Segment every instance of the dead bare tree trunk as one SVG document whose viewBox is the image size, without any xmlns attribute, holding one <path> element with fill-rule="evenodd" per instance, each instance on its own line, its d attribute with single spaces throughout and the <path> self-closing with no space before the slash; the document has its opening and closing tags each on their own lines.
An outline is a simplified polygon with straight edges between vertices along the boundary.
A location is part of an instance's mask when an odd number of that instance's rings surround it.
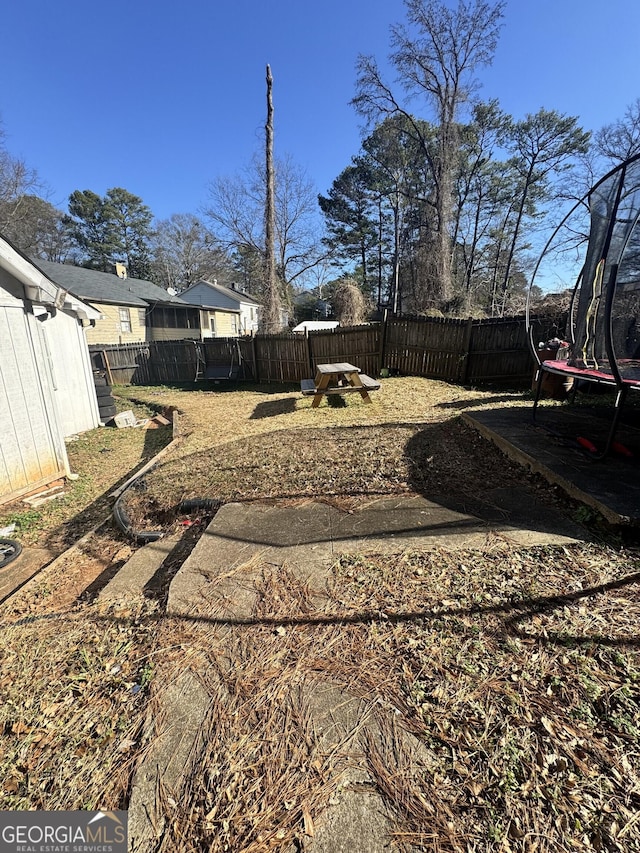
<svg viewBox="0 0 640 853">
<path fill-rule="evenodd" d="M 273 157 L 273 112 L 272 91 L 273 81 L 270 66 L 266 66 L 267 96 L 266 153 L 266 166 L 265 170 L 266 186 L 265 219 L 265 299 L 262 315 L 261 330 L 268 334 L 273 334 L 281 331 L 281 304 L 276 270 L 275 255 L 275 179 Z"/>
</svg>

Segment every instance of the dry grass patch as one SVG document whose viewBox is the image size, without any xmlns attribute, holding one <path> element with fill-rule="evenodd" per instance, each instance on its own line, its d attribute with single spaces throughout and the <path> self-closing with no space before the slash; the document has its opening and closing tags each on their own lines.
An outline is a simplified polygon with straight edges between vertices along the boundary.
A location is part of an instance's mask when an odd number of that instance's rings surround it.
<svg viewBox="0 0 640 853">
<path fill-rule="evenodd" d="M 0 809 L 126 808 L 132 769 L 145 752 L 148 697 L 187 666 L 202 679 L 213 699 L 194 773 L 182 791 L 165 800 L 167 832 L 161 844 L 166 853 L 287 850 L 311 837 L 344 783 L 345 757 L 340 750 L 328 751 L 314 725 L 308 697 L 315 684 L 335 684 L 374 710 L 376 733 L 365 737 L 365 765 L 396 817 L 395 844 L 402 849 L 461 853 L 600 850 L 640 851 L 640 695 L 638 553 L 591 545 L 518 549 L 497 537 L 484 550 L 408 552 L 391 557 L 347 555 L 334 568 L 323 596 L 309 589 L 287 568 L 255 563 L 241 580 L 254 607 L 249 619 L 237 624 L 212 611 L 210 621 L 166 618 L 149 602 L 127 610 L 73 604 L 86 573 L 69 565 L 34 581 L 0 616 Z M 524 474 L 455 418 L 467 406 L 522 404 L 522 396 L 470 391 L 424 380 L 386 380 L 371 407 L 349 397 L 347 407 L 314 409 L 297 392 L 130 390 L 132 395 L 179 408 L 187 435 L 180 447 L 148 476 L 139 507 L 151 519 L 184 497 L 289 500 L 317 498 L 347 502 L 357 494 L 416 492 L 470 501 L 490 485 L 521 482 Z M 107 540 L 96 541 L 82 557 L 95 574 L 128 557 L 128 545 Z M 138 431 L 122 430 L 113 441 L 137 441 Z M 117 448 L 101 456 L 121 462 Z M 421 749 L 409 749 L 407 737 L 417 738 Z"/>
<path fill-rule="evenodd" d="M 0 507 L 0 528 L 16 523 L 16 531 L 12 536 L 26 545 L 37 545 L 57 551 L 64 550 L 100 521 L 108 516 L 113 502 L 108 496 L 111 490 L 132 471 L 159 452 L 171 439 L 171 430 L 120 429 L 105 427 L 87 432 L 66 443 L 71 471 L 80 475 L 77 481 L 65 483 L 64 497 L 33 509 L 18 501 Z"/>
<path fill-rule="evenodd" d="M 318 409 L 311 409 L 311 400 L 289 386 L 258 386 L 226 384 L 197 385 L 183 389 L 158 386 L 120 388 L 119 393 L 132 399 L 164 406 L 176 406 L 181 414 L 181 428 L 188 436 L 178 452 L 185 456 L 226 444 L 231 441 L 285 429 L 305 429 L 322 430 L 328 427 L 339 427 L 443 421 L 455 416 L 463 409 L 496 405 L 531 405 L 519 392 L 483 391 L 415 377 L 380 379 L 381 390 L 372 395 L 372 404 L 365 404 L 358 395 L 346 395 L 344 408 L 333 408 L 324 400 Z"/>
<path fill-rule="evenodd" d="M 310 401 L 296 393 L 245 391 L 185 392 L 156 389 L 132 389 L 132 393 L 148 394 L 180 408 L 180 425 L 188 434 L 178 450 L 145 477 L 144 491 L 129 495 L 130 507 L 141 529 L 165 521 L 167 512 L 182 500 L 195 497 L 229 501 L 259 500 L 284 501 L 305 498 L 339 498 L 371 495 L 423 493 L 433 498 L 444 496 L 460 505 L 476 500 L 488 487 L 522 483 L 523 469 L 508 462 L 498 450 L 461 422 L 458 414 L 467 407 L 523 404 L 522 395 L 472 391 L 431 380 L 405 379 L 383 380 L 383 389 L 370 406 L 352 394 L 345 408 L 310 408 Z"/>
<path fill-rule="evenodd" d="M 31 809 L 55 810 L 72 809 L 125 808 L 133 765 L 139 753 L 149 685 L 154 673 L 152 649 L 154 624 L 145 619 L 150 608 L 142 607 L 118 613 L 88 606 L 12 620 L 4 618 L 0 624 L 0 808 L 4 810 Z"/>
<path fill-rule="evenodd" d="M 342 645 L 340 668 L 362 670 L 363 643 L 368 664 L 362 689 L 381 692 L 428 749 L 428 761 L 395 779 L 393 743 L 381 755 L 374 750 L 369 757 L 382 789 L 395 805 L 402 825 L 397 840 L 425 849 L 478 850 L 632 850 L 640 845 L 640 643 L 637 628 L 640 609 L 638 558 L 588 546 L 568 548 L 494 549 L 487 552 L 407 554 L 397 560 L 343 560 L 335 575 L 336 612 L 357 620 L 369 612 L 372 622 L 350 627 L 351 643 Z"/>
</svg>

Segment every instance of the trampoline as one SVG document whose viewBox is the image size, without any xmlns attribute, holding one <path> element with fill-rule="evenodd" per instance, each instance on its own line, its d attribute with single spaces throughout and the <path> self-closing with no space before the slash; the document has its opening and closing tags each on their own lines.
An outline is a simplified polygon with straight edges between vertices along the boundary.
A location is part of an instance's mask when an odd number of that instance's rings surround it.
<svg viewBox="0 0 640 853">
<path fill-rule="evenodd" d="M 615 402 L 605 447 L 593 456 L 601 459 L 610 452 L 619 423 L 621 412 L 630 391 L 640 389 L 640 228 L 638 222 L 640 215 L 640 154 L 622 163 L 602 178 L 568 213 L 549 240 L 536 266 L 532 277 L 527 306 L 527 325 L 531 347 L 537 368 L 533 416 L 535 420 L 545 372 L 574 379 L 573 392 L 582 383 L 608 387 L 615 392 Z M 538 279 L 543 259 L 549 255 L 558 236 L 574 214 L 587 209 L 589 222 L 588 238 L 583 241 L 580 251 L 584 258 L 572 295 L 567 334 L 569 347 L 552 360 L 541 360 L 534 342 L 529 307 L 532 289 Z"/>
</svg>

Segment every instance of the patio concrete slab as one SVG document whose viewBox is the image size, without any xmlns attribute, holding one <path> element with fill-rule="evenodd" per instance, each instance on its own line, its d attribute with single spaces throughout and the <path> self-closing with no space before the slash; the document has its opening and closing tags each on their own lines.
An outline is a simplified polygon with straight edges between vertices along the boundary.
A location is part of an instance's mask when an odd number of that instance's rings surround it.
<svg viewBox="0 0 640 853">
<path fill-rule="evenodd" d="M 177 796 L 197 755 L 197 742 L 202 733 L 211 702 L 209 695 L 193 675 L 188 671 L 182 673 L 176 682 L 168 685 L 158 694 L 158 705 L 151 716 L 154 733 L 147 751 L 134 776 L 129 806 L 129 853 L 150 853 L 157 849 L 165 828 L 166 821 L 162 805 L 168 796 Z"/>
<path fill-rule="evenodd" d="M 117 600 L 131 600 L 144 595 L 144 588 L 153 578 L 175 547 L 179 540 L 179 535 L 174 535 L 148 544 L 134 552 L 127 562 L 109 582 L 99 594 L 98 600 L 102 602 L 113 602 Z"/>
<path fill-rule="evenodd" d="M 390 496 L 367 501 L 351 512 L 345 512 L 329 504 L 312 501 L 294 506 L 279 507 L 262 504 L 227 504 L 221 508 L 172 582 L 169 593 L 168 612 L 174 614 L 197 609 L 199 600 L 209 609 L 215 597 L 218 610 L 236 618 L 248 618 L 253 608 L 252 577 L 260 563 L 287 564 L 315 591 L 321 592 L 331 567 L 342 553 L 392 553 L 438 547 L 459 548 L 482 547 L 490 534 L 500 534 L 518 546 L 575 542 L 586 537 L 585 530 L 569 519 L 559 516 L 556 508 L 542 502 L 524 487 L 517 489 L 495 488 L 478 497 L 470 498 L 467 506 L 451 505 L 417 496 Z"/>
<path fill-rule="evenodd" d="M 464 506 L 444 498 L 430 500 L 419 496 L 395 496 L 366 500 L 349 512 L 317 500 L 290 506 L 230 503 L 221 508 L 169 586 L 168 615 L 205 620 L 210 641 L 224 647 L 225 637 L 255 622 L 255 606 L 265 565 L 285 566 L 307 584 L 318 609 L 322 611 L 330 569 L 342 553 L 397 553 L 442 547 L 465 548 L 483 547 L 496 533 L 515 545 L 564 544 L 587 538 L 583 528 L 559 516 L 556 507 L 545 504 L 523 485 L 519 489 L 495 488 L 480 496 L 471 496 Z M 297 849 L 319 853 L 365 850 L 377 853 L 391 849 L 394 821 L 372 776 L 368 758 L 373 748 L 384 762 L 391 754 L 389 744 L 401 737 L 407 755 L 415 756 L 417 772 L 426 772 L 428 761 L 419 762 L 423 746 L 413 734 L 396 728 L 394 711 L 381 705 L 378 697 L 356 697 L 340 686 L 320 677 L 292 687 L 300 691 L 319 742 L 320 755 L 331 756 L 341 777 L 338 790 L 316 822 L 313 838 L 306 835 Z M 139 768 L 132 802 L 154 804 L 152 789 L 158 763 L 156 756 Z M 137 820 L 140 851 L 151 849 L 161 821 L 156 801 L 153 820 Z M 176 781 L 188 774 L 190 766 L 197 766 L 197 736 L 195 726 L 187 739 L 191 744 L 172 772 Z M 172 714 L 169 700 L 163 731 L 186 728 L 179 717 L 181 703 L 191 703 L 190 691 L 185 691 Z M 206 698 L 197 705 L 206 709 Z"/>
<path fill-rule="evenodd" d="M 600 448 L 604 447 L 612 412 L 606 408 L 562 407 L 542 407 L 534 424 L 530 408 L 511 408 L 495 409 L 463 414 L 463 419 L 501 449 L 508 457 L 538 473 L 551 483 L 559 486 L 571 497 L 597 510 L 610 524 L 640 526 L 640 431 L 634 422 L 632 413 L 621 423 L 617 438 L 634 456 L 628 457 L 614 453 L 599 462 L 591 459 L 575 440 L 580 436 L 587 438 Z"/>
</svg>

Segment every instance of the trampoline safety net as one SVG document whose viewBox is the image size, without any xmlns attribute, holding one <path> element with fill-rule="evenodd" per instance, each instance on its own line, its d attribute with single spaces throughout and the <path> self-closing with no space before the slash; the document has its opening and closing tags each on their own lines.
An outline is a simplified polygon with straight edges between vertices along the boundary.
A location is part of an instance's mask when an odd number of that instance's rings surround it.
<svg viewBox="0 0 640 853">
<path fill-rule="evenodd" d="M 578 286 L 576 300 L 574 342 L 568 363 L 608 373 L 619 373 L 621 379 L 640 380 L 640 229 L 637 224 L 640 214 L 640 156 L 622 164 L 593 187 L 588 198 L 591 222 L 586 256 Z M 616 362 L 612 369 L 611 358 Z"/>
</svg>

